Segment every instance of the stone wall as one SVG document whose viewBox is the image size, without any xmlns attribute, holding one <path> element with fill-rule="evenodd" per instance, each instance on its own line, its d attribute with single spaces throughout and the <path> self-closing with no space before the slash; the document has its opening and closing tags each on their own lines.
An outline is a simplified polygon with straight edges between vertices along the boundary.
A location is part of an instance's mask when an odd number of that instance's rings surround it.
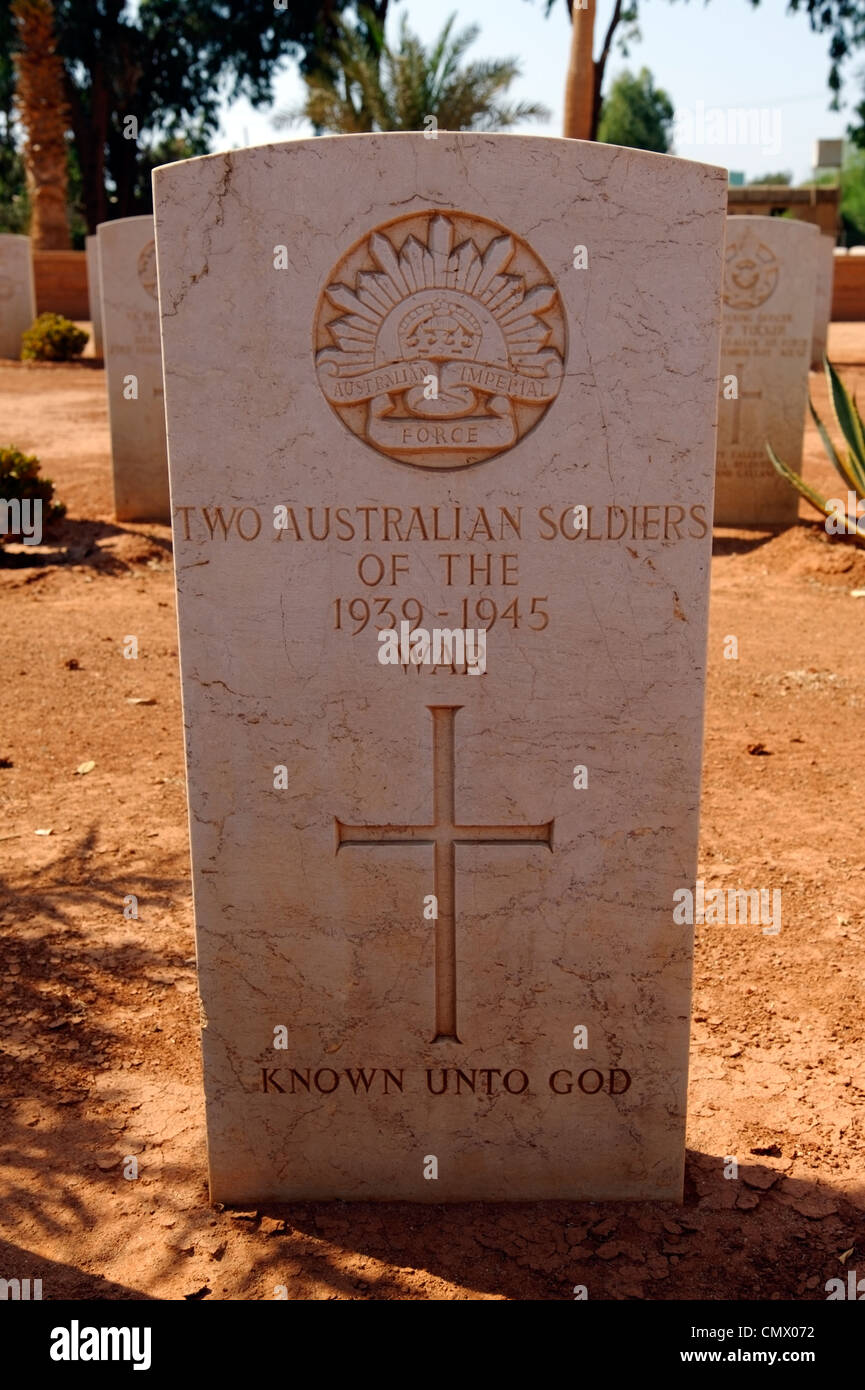
<svg viewBox="0 0 865 1390">
<path fill-rule="evenodd" d="M 728 187 L 728 211 L 730 215 L 777 216 L 789 211 L 797 219 L 816 224 L 822 233 L 837 237 L 839 223 L 840 189 L 834 186 L 800 188 L 772 185 L 751 185 L 743 187 Z"/>
<path fill-rule="evenodd" d="M 865 255 L 836 253 L 834 261 L 834 278 L 832 308 L 832 321 L 865 321 Z"/>
<path fill-rule="evenodd" d="M 87 285 L 86 255 L 84 251 L 36 251 L 33 256 L 37 306 L 37 313 L 56 312 L 75 320 L 89 320 L 89 309 Z"/>
</svg>

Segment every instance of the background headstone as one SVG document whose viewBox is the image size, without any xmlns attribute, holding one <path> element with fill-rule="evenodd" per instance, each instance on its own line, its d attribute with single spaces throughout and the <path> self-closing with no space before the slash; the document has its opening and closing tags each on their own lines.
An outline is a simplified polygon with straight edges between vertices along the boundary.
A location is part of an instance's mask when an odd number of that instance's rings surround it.
<svg viewBox="0 0 865 1390">
<path fill-rule="evenodd" d="M 89 312 L 92 328 L 94 353 L 95 357 L 103 357 L 102 328 L 102 318 L 99 265 L 98 234 L 85 237 Z"/>
<path fill-rule="evenodd" d="M 120 520 L 168 521 L 170 514 L 153 218 L 143 215 L 101 224 L 98 228 L 98 249 L 116 517 Z"/>
<path fill-rule="evenodd" d="M 767 440 L 781 459 L 794 469 L 800 469 L 814 320 L 817 228 L 788 218 L 734 216 L 727 219 L 721 355 L 721 374 L 714 523 L 724 526 L 786 525 L 796 521 L 799 493 L 775 472 L 766 449 Z"/>
<path fill-rule="evenodd" d="M 834 274 L 834 259 L 835 245 L 834 238 L 821 234 L 816 240 L 816 259 L 817 263 L 811 359 L 811 368 L 822 369 L 824 356 L 827 346 L 829 325 L 831 321 Z"/>
<path fill-rule="evenodd" d="M 20 359 L 21 336 L 32 324 L 36 316 L 36 302 L 30 237 L 12 234 L 0 234 L 0 358 Z"/>
<path fill-rule="evenodd" d="M 212 1199 L 233 1202 L 284 1198 L 477 1199 L 680 1197 L 682 1192 L 692 930 L 673 921 L 673 892 L 695 881 L 726 179 L 722 169 L 579 141 L 439 132 L 294 141 L 166 166 L 154 175 L 194 881 Z M 463 663 L 382 665 L 379 630 L 489 628 L 486 674 L 471 674 Z"/>
</svg>

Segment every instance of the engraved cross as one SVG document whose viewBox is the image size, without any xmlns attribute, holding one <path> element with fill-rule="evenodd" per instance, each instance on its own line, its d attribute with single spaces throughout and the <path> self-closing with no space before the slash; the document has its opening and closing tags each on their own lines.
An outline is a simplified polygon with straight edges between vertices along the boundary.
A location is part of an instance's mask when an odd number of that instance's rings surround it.
<svg viewBox="0 0 865 1390">
<path fill-rule="evenodd" d="M 553 821 L 538 825 L 461 825 L 456 822 L 455 803 L 455 718 L 460 706 L 429 707 L 433 722 L 432 758 L 433 824 L 419 826 L 394 824 L 350 826 L 335 818 L 337 853 L 345 845 L 382 845 L 394 843 L 428 844 L 434 846 L 434 887 L 438 914 L 435 925 L 435 1035 L 432 1042 L 449 1041 L 458 1043 L 457 1022 L 455 868 L 455 844 L 544 844 L 552 851 Z"/>
</svg>

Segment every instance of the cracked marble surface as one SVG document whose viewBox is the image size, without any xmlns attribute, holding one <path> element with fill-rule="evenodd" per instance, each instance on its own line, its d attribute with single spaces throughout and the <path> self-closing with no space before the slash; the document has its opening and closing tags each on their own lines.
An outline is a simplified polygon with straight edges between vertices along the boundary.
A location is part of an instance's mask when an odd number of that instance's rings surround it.
<svg viewBox="0 0 865 1390">
<path fill-rule="evenodd" d="M 103 357 L 102 313 L 98 245 L 98 235 L 94 233 L 85 237 L 85 246 L 87 273 L 88 303 L 92 332 L 94 355 L 99 358 Z"/>
<path fill-rule="evenodd" d="M 119 520 L 170 521 L 169 488 L 153 217 L 137 216 L 101 224 L 97 229 L 103 321 L 103 334 L 110 423 L 115 514 Z"/>
<path fill-rule="evenodd" d="M 672 923 L 672 892 L 695 876 L 726 178 L 722 170 L 674 159 L 553 138 L 439 134 L 298 140 L 165 167 L 154 178 L 184 703 L 212 1198 L 228 1202 L 310 1197 L 444 1200 L 679 1196 L 682 1177 L 691 954 L 691 930 Z M 460 469 L 420 467 L 383 454 L 346 428 L 319 388 L 314 335 L 318 305 L 338 261 L 372 232 L 413 214 L 449 212 L 497 223 L 528 243 L 554 279 L 567 321 L 560 391 L 536 425 L 510 449 Z M 496 602 L 484 676 L 380 664 L 375 629 L 422 611 L 426 627 L 477 625 L 477 598 Z M 438 748 L 447 776 L 434 768 L 431 710 L 458 707 Z M 549 825 L 552 844 L 504 840 L 494 829 Z M 339 826 L 379 827 L 380 843 L 340 843 Z M 440 1036 L 452 996 L 438 984 L 447 970 L 455 977 L 455 1036 Z M 435 883 L 453 919 L 423 915 Z M 460 842 L 458 827 L 491 827 L 488 841 Z M 572 536 L 575 505 L 589 508 L 584 533 Z M 589 269 L 573 268 L 575 246 L 588 247 Z M 588 1028 L 588 1048 L 574 1050 L 575 1026 Z M 575 765 L 588 768 L 588 787 L 574 789 Z M 286 246 L 286 270 L 273 267 L 277 246 Z M 275 506 L 291 519 L 275 530 Z"/>
</svg>

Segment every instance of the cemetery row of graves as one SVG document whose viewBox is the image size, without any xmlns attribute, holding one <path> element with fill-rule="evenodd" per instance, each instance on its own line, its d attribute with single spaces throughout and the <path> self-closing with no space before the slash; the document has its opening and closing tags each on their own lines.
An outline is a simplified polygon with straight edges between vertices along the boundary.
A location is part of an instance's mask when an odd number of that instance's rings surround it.
<svg viewBox="0 0 865 1390">
<path fill-rule="evenodd" d="M 508 1298 L 821 1299 L 863 1241 L 862 917 L 849 888 L 859 872 L 863 772 L 855 755 L 865 658 L 853 623 L 865 586 L 855 498 L 865 495 L 865 442 L 853 397 L 865 374 L 865 325 L 830 323 L 834 241 L 803 220 L 728 215 L 724 170 L 581 142 L 443 134 L 291 142 L 163 167 L 154 175 L 155 215 L 103 223 L 88 241 L 89 339 L 69 360 L 27 360 L 37 316 L 28 238 L 0 235 L 0 447 L 38 460 L 64 510 L 1 545 L 2 661 L 15 687 L 0 747 L 2 983 L 4 1121 L 14 1139 L 0 1239 L 9 1266 L 72 1298 Z M 429 653 L 440 630 L 484 633 L 485 664 Z"/>
<path fill-rule="evenodd" d="M 798 472 L 801 464 L 804 415 L 799 408 L 807 392 L 807 367 L 822 368 L 831 309 L 834 243 L 812 225 L 790 219 L 728 218 L 721 399 L 731 407 L 720 411 L 714 518 L 719 526 L 787 525 L 796 519 L 798 496 L 767 463 L 766 440 L 770 436 L 781 459 Z M 140 216 L 103 224 L 86 242 L 93 356 L 103 358 L 103 300 L 110 349 L 105 355 L 110 413 L 115 518 L 119 521 L 168 522 L 170 515 L 153 217 Z M 29 238 L 4 234 L 0 238 L 0 279 L 4 307 L 0 353 L 11 360 L 20 359 L 22 341 L 36 320 L 36 298 Z M 650 520 L 668 540 L 684 519 L 670 514 Z M 776 289 L 782 265 L 785 271 L 780 292 Z"/>
</svg>

